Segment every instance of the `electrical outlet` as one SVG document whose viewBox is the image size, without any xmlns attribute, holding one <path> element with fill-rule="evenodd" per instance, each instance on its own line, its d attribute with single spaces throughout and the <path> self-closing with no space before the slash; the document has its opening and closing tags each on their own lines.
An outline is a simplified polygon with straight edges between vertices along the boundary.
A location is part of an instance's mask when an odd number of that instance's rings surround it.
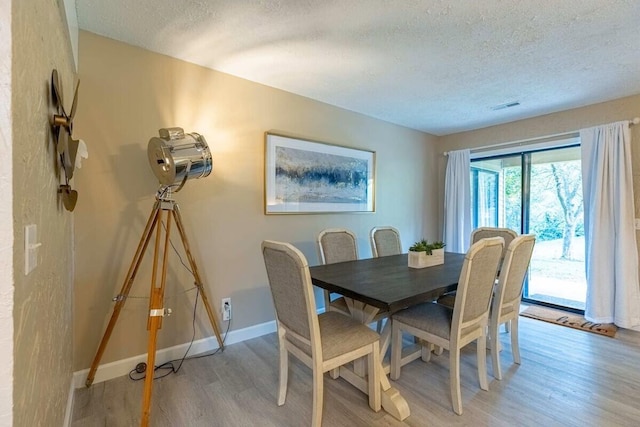
<svg viewBox="0 0 640 427">
<path fill-rule="evenodd" d="M 223 298 L 221 301 L 221 307 L 222 319 L 223 321 L 227 321 L 231 320 L 231 298 Z"/>
</svg>

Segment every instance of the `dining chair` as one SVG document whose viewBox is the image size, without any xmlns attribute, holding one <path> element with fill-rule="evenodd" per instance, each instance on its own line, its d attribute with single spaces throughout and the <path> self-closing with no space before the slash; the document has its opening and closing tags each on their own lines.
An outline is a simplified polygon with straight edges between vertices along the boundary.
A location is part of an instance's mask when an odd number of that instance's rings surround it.
<svg viewBox="0 0 640 427">
<path fill-rule="evenodd" d="M 511 229 L 507 228 L 491 227 L 480 227 L 473 230 L 470 236 L 471 244 L 475 243 L 480 240 L 485 238 L 498 237 L 502 237 L 505 244 L 501 258 L 504 259 L 506 251 L 510 244 L 512 240 L 516 238 L 519 235 Z"/>
<path fill-rule="evenodd" d="M 501 266 L 503 262 L 506 254 L 506 251 L 512 240 L 519 235 L 513 230 L 508 228 L 494 227 L 478 227 L 472 231 L 470 238 L 472 244 L 484 238 L 497 237 L 502 237 L 505 242 L 501 259 Z M 510 323 L 505 323 L 505 331 L 508 332 L 510 331 L 509 326 L 510 328 Z M 498 274 L 499 276 L 501 267 L 500 266 Z"/>
<path fill-rule="evenodd" d="M 323 374 L 362 357 L 367 356 L 367 387 L 370 407 L 376 412 L 381 409 L 381 374 L 382 369 L 379 346 L 379 334 L 348 316 L 330 310 L 318 315 L 307 261 L 304 255 L 291 244 L 272 241 L 263 241 L 261 246 L 269 283 L 275 308 L 279 348 L 279 376 L 278 405 L 282 406 L 286 399 L 288 376 L 288 358 L 289 352 L 313 370 L 313 391 L 312 426 L 321 427 L 323 402 Z"/>
<path fill-rule="evenodd" d="M 370 232 L 370 239 L 373 257 L 375 258 L 383 256 L 397 255 L 402 253 L 402 249 L 399 230 L 390 226 L 373 227 Z"/>
<path fill-rule="evenodd" d="M 356 236 L 352 231 L 341 228 L 329 228 L 320 232 L 318 236 L 318 243 L 321 261 L 324 264 L 329 264 L 348 261 L 353 261 L 358 259 L 358 254 Z M 325 310 L 330 311 L 337 311 L 348 315 L 352 314 L 344 297 L 340 296 L 331 300 L 331 294 L 328 290 L 324 290 Z M 380 311 L 374 316 L 373 321 L 377 323 L 376 329 L 379 333 L 382 328 L 382 320 L 389 316 L 387 311 Z"/>
<path fill-rule="evenodd" d="M 501 263 L 505 256 L 506 250 L 511 242 L 518 234 L 514 231 L 508 228 L 488 227 L 480 227 L 473 230 L 470 236 L 471 244 L 473 244 L 485 238 L 498 237 L 503 237 L 505 244 L 501 258 Z M 438 298 L 438 303 L 446 306 L 453 307 L 456 294 L 456 291 L 452 291 Z M 505 325 L 506 330 L 509 330 L 507 325 Z"/>
<path fill-rule="evenodd" d="M 511 346 L 514 363 L 521 364 L 518 339 L 518 321 L 524 280 L 527 273 L 535 243 L 535 235 L 529 234 L 519 236 L 513 239 L 507 249 L 493 298 L 490 316 L 489 334 L 491 345 L 493 375 L 498 381 L 502 379 L 501 369 L 499 357 L 500 350 L 499 339 L 499 327 L 502 323 L 511 326 L 507 328 L 511 336 Z"/>
<path fill-rule="evenodd" d="M 358 255 L 356 235 L 352 231 L 341 228 L 329 228 L 320 232 L 317 238 L 321 264 L 330 264 L 338 262 L 353 261 L 358 259 Z M 325 307 L 325 311 L 337 311 L 350 316 L 350 311 L 344 298 L 341 296 L 332 299 L 332 294 L 327 290 L 323 290 Z"/>
<path fill-rule="evenodd" d="M 399 379 L 402 362 L 402 334 L 406 332 L 424 341 L 423 345 L 428 351 L 422 351 L 423 361 L 429 362 L 431 354 L 430 347 L 434 344 L 449 351 L 450 389 L 453 409 L 456 414 L 462 415 L 462 403 L 460 385 L 460 349 L 475 340 L 477 348 L 477 365 L 479 382 L 482 390 L 488 390 L 488 384 L 486 366 L 486 337 L 488 325 L 491 297 L 504 243 L 501 237 L 483 239 L 472 245 L 466 254 L 459 278 L 457 298 L 453 309 L 436 303 L 425 303 L 402 310 L 392 315 L 392 328 L 391 379 Z"/>
</svg>

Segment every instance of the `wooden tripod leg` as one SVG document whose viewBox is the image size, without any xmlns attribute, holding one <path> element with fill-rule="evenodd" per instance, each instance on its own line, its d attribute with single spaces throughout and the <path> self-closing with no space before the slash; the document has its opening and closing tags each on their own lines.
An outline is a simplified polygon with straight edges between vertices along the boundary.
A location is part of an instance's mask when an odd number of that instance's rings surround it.
<svg viewBox="0 0 640 427">
<path fill-rule="evenodd" d="M 90 387 L 95 377 L 96 371 L 107 345 L 120 313 L 127 299 L 130 290 L 151 237 L 156 226 L 160 209 L 160 205 L 157 200 L 150 215 L 133 259 L 126 276 L 119 295 L 116 298 L 116 303 L 114 307 L 112 315 L 94 358 L 85 383 L 86 387 Z"/>
<path fill-rule="evenodd" d="M 172 212 L 169 209 L 167 220 L 160 283 L 157 287 L 157 266 L 161 236 L 161 229 L 159 228 L 156 233 L 150 295 L 149 314 L 147 327 L 148 331 L 147 364 L 143 395 L 143 402 L 141 426 L 145 427 L 149 425 L 151 398 L 154 378 L 157 332 L 162 326 L 162 319 L 165 313 L 164 304 L 164 291 L 166 282 L 167 264 L 170 242 L 171 220 L 170 222 Z"/>
<path fill-rule="evenodd" d="M 204 305 L 206 309 L 210 322 L 219 345 L 220 349 L 224 351 L 224 343 L 222 339 L 221 334 L 216 317 L 210 305 L 195 261 L 191 253 L 188 241 L 185 233 L 179 208 L 177 203 L 174 204 L 173 214 L 182 242 L 184 248 L 192 271 Z"/>
</svg>

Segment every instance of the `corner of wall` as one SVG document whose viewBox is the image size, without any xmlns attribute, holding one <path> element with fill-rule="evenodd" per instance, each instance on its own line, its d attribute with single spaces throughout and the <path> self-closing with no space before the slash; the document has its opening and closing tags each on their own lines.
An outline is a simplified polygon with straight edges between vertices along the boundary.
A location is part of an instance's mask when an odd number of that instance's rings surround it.
<svg viewBox="0 0 640 427">
<path fill-rule="evenodd" d="M 13 155 L 12 145 L 13 141 L 12 124 L 12 66 L 11 1 L 0 1 L 0 38 L 3 42 L 0 46 L 0 155 L 5 159 L 9 159 L 0 166 L 0 193 L 6 196 L 0 208 L 0 272 L 0 323 L 2 327 L 0 331 L 0 376 L 3 380 L 0 384 L 0 425 L 13 425 L 13 388 L 14 350 L 13 339 L 14 329 L 13 312 L 14 290 L 13 251 L 13 181 L 12 177 L 13 165 L 12 161 Z"/>
<path fill-rule="evenodd" d="M 63 0 L 66 18 L 66 22 L 69 34 L 73 56 L 75 71 L 78 72 L 78 46 L 79 28 L 77 16 L 76 5 L 75 0 Z"/>
</svg>

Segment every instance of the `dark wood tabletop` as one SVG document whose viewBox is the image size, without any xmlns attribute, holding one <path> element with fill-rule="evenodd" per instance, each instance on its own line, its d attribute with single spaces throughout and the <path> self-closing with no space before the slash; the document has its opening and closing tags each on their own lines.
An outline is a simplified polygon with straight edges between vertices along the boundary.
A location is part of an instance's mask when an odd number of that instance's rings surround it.
<svg viewBox="0 0 640 427">
<path fill-rule="evenodd" d="M 442 294 L 456 289 L 465 255 L 446 252 L 444 264 L 436 266 L 418 269 L 408 268 L 408 255 L 404 254 L 310 267 L 310 274 L 314 285 L 359 301 L 387 310 L 391 313 L 413 305 L 432 300 Z"/>
</svg>

